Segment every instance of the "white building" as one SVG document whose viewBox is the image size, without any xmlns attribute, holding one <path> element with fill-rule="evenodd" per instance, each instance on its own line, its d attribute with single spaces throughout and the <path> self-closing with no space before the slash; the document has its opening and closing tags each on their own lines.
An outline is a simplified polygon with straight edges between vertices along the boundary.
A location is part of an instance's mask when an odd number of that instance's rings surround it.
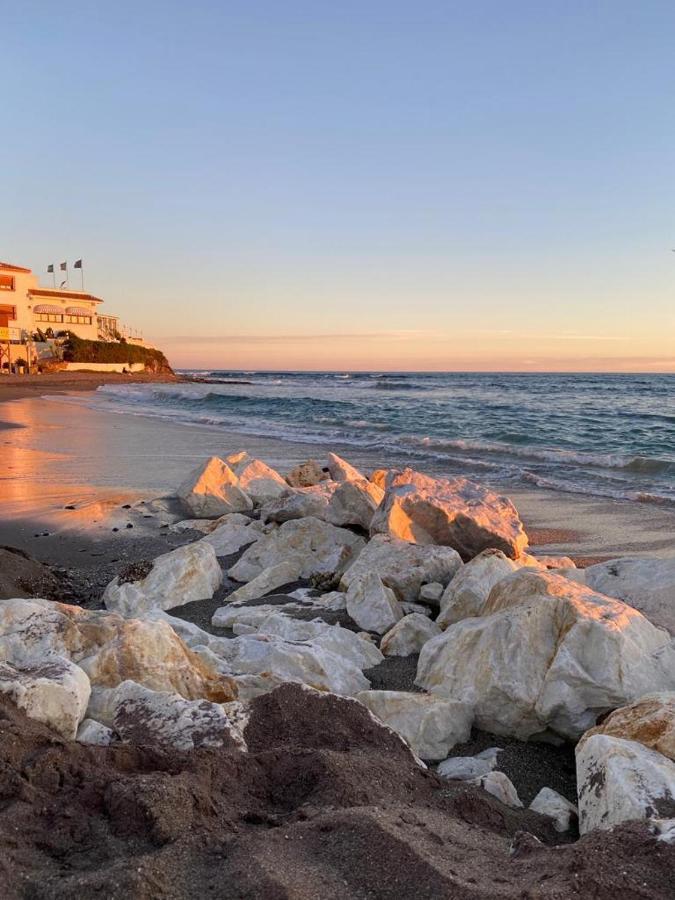
<svg viewBox="0 0 675 900">
<path fill-rule="evenodd" d="M 118 317 L 98 314 L 98 309 L 103 300 L 85 292 L 41 287 L 36 276 L 28 269 L 0 262 L 0 330 L 9 328 L 9 339 L 14 343 L 24 344 L 39 331 L 51 338 L 63 331 L 69 331 L 84 339 L 113 341 L 119 337 Z"/>
</svg>

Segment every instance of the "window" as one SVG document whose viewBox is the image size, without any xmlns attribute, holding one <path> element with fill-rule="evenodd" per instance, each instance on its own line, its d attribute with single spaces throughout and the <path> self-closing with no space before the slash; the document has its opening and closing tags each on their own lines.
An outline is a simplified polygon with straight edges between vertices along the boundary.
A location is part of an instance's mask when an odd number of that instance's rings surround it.
<svg viewBox="0 0 675 900">
<path fill-rule="evenodd" d="M 13 276 L 4 274 L 0 274 L 0 290 L 5 291 L 15 291 L 15 280 Z"/>
<path fill-rule="evenodd" d="M 92 319 L 91 317 L 83 316 L 67 315 L 64 317 L 64 321 L 71 324 L 78 324 L 91 325 Z"/>
<path fill-rule="evenodd" d="M 50 313 L 36 313 L 34 317 L 36 321 L 43 322 L 51 322 L 58 323 L 63 322 L 64 316 Z"/>
</svg>

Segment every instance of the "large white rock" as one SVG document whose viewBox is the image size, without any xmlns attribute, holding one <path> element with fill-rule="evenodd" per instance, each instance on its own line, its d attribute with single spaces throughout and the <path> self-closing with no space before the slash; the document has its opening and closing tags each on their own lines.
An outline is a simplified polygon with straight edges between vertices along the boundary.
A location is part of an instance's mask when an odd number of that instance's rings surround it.
<svg viewBox="0 0 675 900">
<path fill-rule="evenodd" d="M 349 531 L 311 517 L 285 522 L 276 530 L 266 535 L 246 550 L 238 561 L 228 572 L 233 579 L 244 582 L 250 581 L 267 568 L 281 562 L 297 562 L 300 568 L 300 577 L 307 578 L 315 574 L 341 573 L 352 563 L 365 545 L 364 539 Z"/>
<path fill-rule="evenodd" d="M 384 584 L 394 590 L 400 601 L 417 602 L 422 584 L 434 582 L 447 584 L 462 566 L 461 559 L 455 550 L 449 547 L 425 546 L 413 544 L 384 535 L 379 535 L 371 539 L 355 560 L 344 573 L 341 580 L 341 589 L 347 591 L 352 581 L 370 572 L 378 573 Z"/>
<path fill-rule="evenodd" d="M 463 619 L 480 615 L 483 606 L 495 584 L 518 569 L 518 565 L 504 554 L 501 550 L 486 549 L 463 566 L 449 583 L 440 601 L 441 612 L 437 619 L 438 626 L 444 628 Z"/>
<path fill-rule="evenodd" d="M 256 507 L 290 492 L 289 486 L 281 475 L 262 461 L 251 457 L 245 450 L 226 457 L 226 462 L 237 477 L 239 486 L 253 502 Z"/>
<path fill-rule="evenodd" d="M 637 609 L 653 623 L 668 630 L 671 635 L 675 635 L 675 557 L 662 559 L 642 557 L 638 558 L 622 558 L 593 565 L 583 570 L 585 583 L 594 590 L 622 600 Z"/>
<path fill-rule="evenodd" d="M 40 599 L 0 601 L 0 659 L 21 667 L 30 666 L 54 655 L 66 657 L 84 670 L 92 684 L 112 687 L 127 679 L 136 681 L 154 689 L 176 691 L 188 699 L 205 698 L 219 702 L 233 700 L 237 694 L 231 680 L 189 650 L 171 625 L 182 621 L 168 616 L 160 610 L 153 610 L 153 620 L 126 619 L 114 613 L 90 610 Z M 198 630 L 208 640 L 223 641 Z M 197 627 L 183 622 L 186 632 Z"/>
<path fill-rule="evenodd" d="M 361 669 L 372 668 L 383 661 L 383 655 L 373 643 L 360 637 L 353 632 L 338 625 L 330 625 L 319 619 L 309 621 L 296 619 L 283 613 L 279 606 L 265 617 L 257 620 L 254 629 L 261 634 L 275 635 L 289 641 L 303 641 L 310 642 L 316 647 L 320 647 L 348 660 Z"/>
<path fill-rule="evenodd" d="M 202 540 L 185 545 L 156 558 L 148 575 L 139 581 L 121 583 L 118 576 L 106 587 L 102 600 L 106 608 L 126 616 L 141 616 L 149 610 L 154 608 L 169 609 L 199 600 L 210 599 L 222 581 L 222 573 L 214 548 Z"/>
<path fill-rule="evenodd" d="M 326 519 L 334 525 L 343 526 L 347 525 L 358 526 L 366 530 L 369 529 L 374 514 L 384 496 L 382 489 L 365 479 L 343 481 L 331 496 L 325 514 Z"/>
<path fill-rule="evenodd" d="M 178 488 L 177 495 L 188 513 L 195 518 L 215 518 L 228 513 L 239 512 L 252 509 L 253 505 L 252 501 L 239 485 L 237 476 L 223 460 L 217 457 L 211 457 L 193 471 Z"/>
<path fill-rule="evenodd" d="M 324 481 L 317 485 L 296 489 L 289 493 L 265 504 L 261 509 L 261 520 L 265 522 L 282 523 L 293 520 L 312 517 L 327 521 L 328 507 L 333 495 L 339 487 L 338 483 L 333 481 Z"/>
<path fill-rule="evenodd" d="M 411 654 L 418 653 L 426 642 L 441 633 L 439 626 L 420 613 L 411 613 L 402 618 L 386 633 L 382 639 L 380 648 L 384 656 L 407 656 Z"/>
<path fill-rule="evenodd" d="M 528 541 L 521 521 L 511 501 L 464 477 L 435 479 L 408 468 L 392 477 L 388 476 L 385 497 L 373 518 L 371 525 L 371 534 L 382 533 L 419 544 L 435 544 L 454 547 L 464 559 L 471 559 L 483 550 L 489 548 L 501 549 L 508 557 L 516 558 L 525 551 Z"/>
<path fill-rule="evenodd" d="M 30 718 L 49 726 L 65 738 L 73 740 L 77 733 L 78 727 L 85 715 L 90 695 L 90 682 L 84 671 L 65 657 L 52 655 L 29 664 L 13 665 L 8 662 L 0 663 L 0 693 L 6 696 Z"/>
<path fill-rule="evenodd" d="M 97 704 L 97 712 L 107 720 L 103 723 L 113 729 L 123 741 L 150 746 L 168 746 L 181 752 L 203 747 L 235 746 L 245 751 L 246 747 L 242 732 L 247 720 L 243 706 L 239 703 L 218 704 L 203 700 L 187 700 L 175 693 L 154 691 L 130 681 L 125 681 L 110 692 L 105 705 Z"/>
<path fill-rule="evenodd" d="M 497 762 L 497 758 L 502 748 L 493 747 L 485 750 L 472 757 L 457 756 L 446 759 L 438 765 L 437 770 L 439 776 L 452 780 L 472 781 L 486 775 L 493 770 Z"/>
<path fill-rule="evenodd" d="M 261 522 L 249 518 L 239 513 L 234 513 L 222 517 L 214 523 L 215 527 L 208 532 L 202 540 L 213 547 L 217 556 L 226 556 L 236 553 L 243 547 L 258 540 L 265 529 Z"/>
<path fill-rule="evenodd" d="M 540 790 L 531 803 L 529 807 L 532 811 L 545 815 L 553 819 L 555 829 L 559 832 L 565 832 L 569 830 L 572 823 L 576 821 L 578 817 L 577 807 L 553 789 L 545 787 Z"/>
<path fill-rule="evenodd" d="M 648 748 L 653 749 L 675 761 L 675 690 L 644 695 L 636 701 L 614 711 L 597 726 L 586 732 L 585 738 L 597 733 L 639 742 Z"/>
<path fill-rule="evenodd" d="M 398 621 L 403 617 L 403 612 L 393 590 L 385 586 L 377 573 L 370 572 L 352 581 L 346 594 L 346 604 L 347 612 L 353 621 L 363 630 L 384 634 Z"/>
<path fill-rule="evenodd" d="M 337 482 L 358 481 L 364 480 L 365 476 L 357 469 L 345 460 L 334 453 L 330 452 L 328 455 L 327 466 L 332 480 Z"/>
<path fill-rule="evenodd" d="M 675 809 L 675 763 L 663 755 L 636 742 L 601 734 L 593 734 L 579 742 L 576 749 L 577 784 L 579 804 L 579 828 L 582 835 L 596 829 L 607 829 L 626 821 L 670 817 Z"/>
<path fill-rule="evenodd" d="M 318 638 L 314 641 L 289 641 L 272 634 L 242 635 L 227 642 L 226 660 L 232 672 L 238 675 L 269 675 L 281 682 L 292 682 L 301 683 L 322 691 L 327 691 L 349 697 L 369 688 L 370 684 L 358 666 L 343 656 L 321 646 Z"/>
<path fill-rule="evenodd" d="M 109 746 L 113 741 L 115 737 L 114 733 L 112 729 L 92 719 L 86 718 L 81 723 L 77 732 L 76 739 L 79 743 L 97 746 Z"/>
<path fill-rule="evenodd" d="M 269 566 L 262 571 L 257 576 L 229 595 L 227 599 L 229 603 L 242 602 L 260 598 L 285 585 L 292 583 L 298 579 L 302 570 L 300 561 L 295 558 Z"/>
<path fill-rule="evenodd" d="M 423 646 L 419 660 L 416 683 L 428 691 L 457 699 L 474 706 L 477 727 L 498 734 L 512 735 L 523 740 L 550 729 L 567 738 L 577 738 L 594 724 L 598 715 L 648 693 L 675 688 L 675 651 L 666 632 L 657 628 L 634 609 L 556 574 L 523 569 L 500 581 L 491 592 L 479 618 L 463 619 Z"/>
<path fill-rule="evenodd" d="M 421 758 L 430 760 L 443 759 L 452 747 L 468 739 L 471 730 L 472 714 L 471 709 L 461 703 L 446 700 L 426 694 L 410 692 L 372 690 L 357 694 L 356 698 L 368 708 L 375 717 L 398 733 L 409 745 L 415 754 Z"/>
</svg>

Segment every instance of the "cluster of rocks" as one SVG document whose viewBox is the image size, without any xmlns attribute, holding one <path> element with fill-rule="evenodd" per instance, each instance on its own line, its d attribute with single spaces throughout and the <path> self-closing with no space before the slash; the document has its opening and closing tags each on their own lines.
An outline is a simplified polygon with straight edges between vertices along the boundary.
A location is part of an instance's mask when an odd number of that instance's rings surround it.
<svg viewBox="0 0 675 900">
<path fill-rule="evenodd" d="M 578 825 L 581 834 L 634 820 L 647 821 L 660 841 L 675 839 L 675 561 L 622 559 L 579 570 L 569 558 L 536 557 L 528 553 L 528 538 L 512 502 L 465 478 L 432 478 L 410 469 L 374 471 L 369 478 L 333 453 L 323 466 L 310 460 L 284 476 L 245 452 L 205 461 L 176 492 L 189 518 L 171 523 L 171 530 L 194 534 L 194 540 L 112 580 L 102 596 L 104 609 L 94 611 L 29 596 L 0 601 L 0 690 L 28 715 L 67 738 L 90 744 L 153 743 L 183 751 L 199 747 L 234 747 L 246 753 L 246 726 L 254 700 L 289 682 L 356 701 L 405 742 L 421 765 L 434 764 L 439 777 L 479 786 L 511 808 L 523 807 L 515 786 L 500 769 L 498 745 L 473 757 L 451 755 L 453 748 L 469 739 L 472 728 L 521 741 L 573 741 L 576 745 L 578 805 L 543 785 L 529 809 L 548 816 L 562 833 Z M 365 672 L 391 658 L 419 654 L 414 690 L 373 690 Z M 214 596 L 226 578 L 238 584 L 213 615 L 211 631 L 167 612 Z M 290 592 L 281 604 L 277 593 L 286 586 Z M 230 556 L 226 576 L 218 560 Z"/>
</svg>

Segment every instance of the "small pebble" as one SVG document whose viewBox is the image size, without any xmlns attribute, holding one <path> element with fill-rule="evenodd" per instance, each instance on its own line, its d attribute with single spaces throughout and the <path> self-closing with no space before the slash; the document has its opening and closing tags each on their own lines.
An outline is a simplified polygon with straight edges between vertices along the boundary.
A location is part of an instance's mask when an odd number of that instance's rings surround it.
<svg viewBox="0 0 675 900">
<path fill-rule="evenodd" d="M 118 532 L 119 530 L 119 528 L 117 527 L 113 527 L 112 530 L 114 532 Z"/>
<path fill-rule="evenodd" d="M 127 529 L 130 529 L 134 527 L 132 523 L 127 523 L 126 526 Z"/>
</svg>

